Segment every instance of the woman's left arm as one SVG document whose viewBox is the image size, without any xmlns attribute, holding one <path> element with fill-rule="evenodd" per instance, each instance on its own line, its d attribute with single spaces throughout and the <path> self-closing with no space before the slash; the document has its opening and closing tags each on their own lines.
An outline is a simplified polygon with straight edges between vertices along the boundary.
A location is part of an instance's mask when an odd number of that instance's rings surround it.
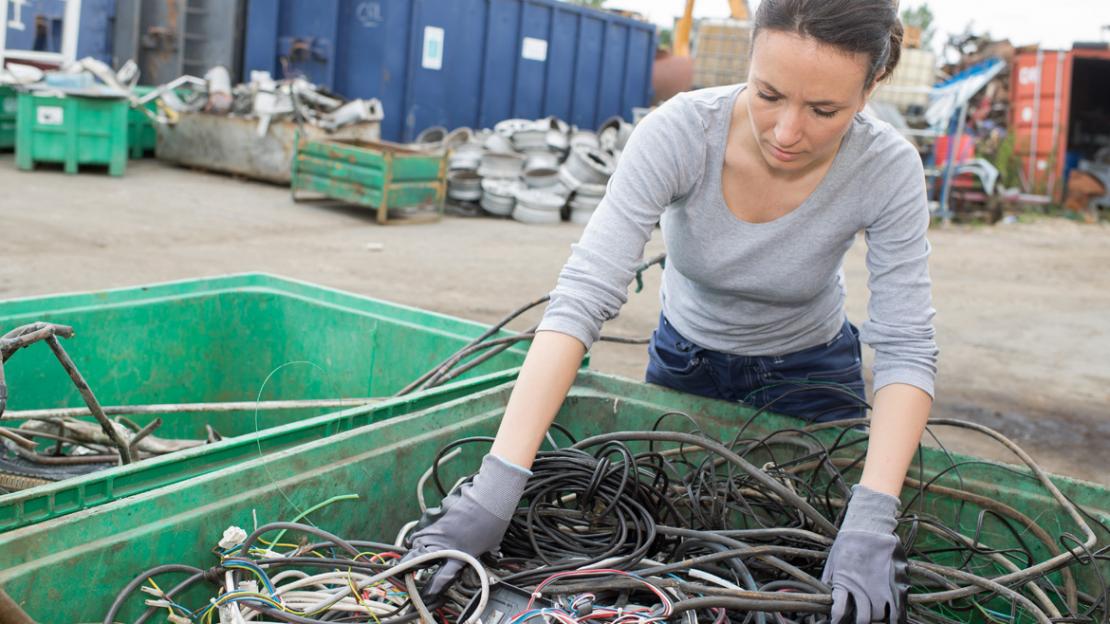
<svg viewBox="0 0 1110 624">
<path fill-rule="evenodd" d="M 861 340 L 874 348 L 874 403 L 871 416 L 869 444 L 861 482 L 853 488 L 837 536 L 827 558 L 822 580 L 832 587 L 831 622 L 905 621 L 908 583 L 907 566 L 895 533 L 900 493 L 909 466 L 918 447 L 932 405 L 937 354 L 932 322 L 934 314 L 927 262 L 930 250 L 926 236 L 930 219 L 921 164 L 914 148 L 900 137 L 870 154 L 873 165 L 869 189 L 886 189 L 885 200 L 875 205 L 875 212 L 868 217 L 865 231 L 870 294 L 869 317 L 861 329 Z"/>
</svg>

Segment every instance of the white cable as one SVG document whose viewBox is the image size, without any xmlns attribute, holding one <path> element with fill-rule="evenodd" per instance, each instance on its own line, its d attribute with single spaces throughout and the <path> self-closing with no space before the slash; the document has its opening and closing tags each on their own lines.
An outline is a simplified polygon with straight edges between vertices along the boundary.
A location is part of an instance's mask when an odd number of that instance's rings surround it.
<svg viewBox="0 0 1110 624">
<path fill-rule="evenodd" d="M 454 559 L 462 561 L 474 568 L 479 578 L 481 586 L 480 600 L 473 613 L 463 624 L 476 624 L 481 615 L 484 611 L 489 599 L 489 588 L 490 582 L 484 566 L 475 558 L 469 554 L 458 550 L 449 549 L 437 551 L 414 557 L 406 561 L 401 562 L 361 582 L 356 586 L 356 590 L 385 579 L 422 567 L 431 561 L 439 559 Z M 349 586 L 334 597 L 308 608 L 309 613 L 324 610 L 344 597 L 351 591 Z"/>
<path fill-rule="evenodd" d="M 403 547 L 403 542 L 409 531 L 414 527 L 415 527 L 419 520 L 413 520 L 403 525 L 399 531 L 394 543 L 394 546 Z"/>
<path fill-rule="evenodd" d="M 272 584 L 276 586 L 280 582 L 289 577 L 295 576 L 299 578 L 307 578 L 312 576 L 305 572 L 300 570 L 291 570 L 282 571 L 270 578 Z"/>
<path fill-rule="evenodd" d="M 715 584 L 724 588 L 743 591 L 743 588 L 723 578 L 696 568 L 692 568 L 686 573 L 692 578 L 700 579 Z"/>
<path fill-rule="evenodd" d="M 302 587 L 318 584 L 330 579 L 338 579 L 338 586 L 346 586 L 349 577 L 359 581 L 370 577 L 364 574 L 351 571 L 353 572 L 330 572 L 313 575 L 285 584 L 281 588 L 276 588 L 277 582 L 273 582 L 278 594 Z"/>
</svg>

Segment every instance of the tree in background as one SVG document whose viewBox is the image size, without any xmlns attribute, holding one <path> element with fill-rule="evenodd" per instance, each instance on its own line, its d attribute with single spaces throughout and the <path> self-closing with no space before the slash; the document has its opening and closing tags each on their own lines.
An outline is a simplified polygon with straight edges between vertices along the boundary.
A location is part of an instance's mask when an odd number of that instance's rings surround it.
<svg viewBox="0 0 1110 624">
<path fill-rule="evenodd" d="M 901 16 L 901 20 L 905 26 L 910 26 L 919 28 L 922 33 L 922 48 L 931 50 L 932 40 L 935 34 L 935 28 L 933 27 L 934 15 L 927 2 L 923 2 L 915 8 L 907 8 L 902 11 Z"/>
<path fill-rule="evenodd" d="M 572 3 L 585 6 L 596 9 L 601 9 L 603 4 L 605 0 L 567 0 Z"/>
<path fill-rule="evenodd" d="M 670 51 L 673 47 L 673 30 L 669 28 L 663 28 L 658 30 L 658 48 Z"/>
</svg>

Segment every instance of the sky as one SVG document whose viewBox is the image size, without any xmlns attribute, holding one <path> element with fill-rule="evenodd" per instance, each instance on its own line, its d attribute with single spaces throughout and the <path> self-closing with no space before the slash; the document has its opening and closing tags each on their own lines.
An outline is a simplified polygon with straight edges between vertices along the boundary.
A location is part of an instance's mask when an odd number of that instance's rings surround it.
<svg viewBox="0 0 1110 624">
<path fill-rule="evenodd" d="M 969 22 L 973 23 L 975 32 L 987 31 L 996 39 L 1008 38 L 1016 45 L 1039 43 L 1046 49 L 1070 49 L 1073 41 L 1110 41 L 1110 30 L 1101 30 L 1102 25 L 1110 27 L 1110 0 L 927 0 L 933 12 L 938 31 L 935 41 L 943 42 L 945 33 L 961 33 Z M 611 8 L 623 8 L 639 12 L 655 23 L 668 27 L 672 26 L 675 18 L 680 16 L 685 4 L 685 0 L 608 0 L 604 6 Z M 727 17 L 729 13 L 727 0 L 697 0 L 694 17 Z M 900 0 L 903 8 L 920 5 L 923 0 Z M 749 0 L 752 11 L 758 6 L 759 0 Z"/>
</svg>

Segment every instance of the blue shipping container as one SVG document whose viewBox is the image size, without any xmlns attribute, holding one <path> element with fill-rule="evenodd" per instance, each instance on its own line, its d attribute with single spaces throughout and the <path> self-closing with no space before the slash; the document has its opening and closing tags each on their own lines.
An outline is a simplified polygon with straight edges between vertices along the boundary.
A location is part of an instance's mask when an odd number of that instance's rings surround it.
<svg viewBox="0 0 1110 624">
<path fill-rule="evenodd" d="M 12 50 L 61 53 L 66 0 L 8 0 L 8 14 L 4 18 L 5 29 L 5 49 Z M 81 0 L 80 21 L 75 59 L 91 56 L 105 62 L 111 62 L 111 35 L 115 13 L 115 0 Z"/>
<path fill-rule="evenodd" d="M 300 74 L 347 97 L 377 98 L 384 103 L 383 139 L 410 142 L 424 127 L 491 127 L 502 119 L 556 116 L 580 127 L 595 128 L 614 114 L 632 120 L 632 107 L 645 106 L 651 101 L 651 75 L 655 49 L 655 27 L 651 24 L 555 0 L 249 0 L 245 40 L 244 79 L 251 70 L 265 70 L 280 78 Z"/>
</svg>

